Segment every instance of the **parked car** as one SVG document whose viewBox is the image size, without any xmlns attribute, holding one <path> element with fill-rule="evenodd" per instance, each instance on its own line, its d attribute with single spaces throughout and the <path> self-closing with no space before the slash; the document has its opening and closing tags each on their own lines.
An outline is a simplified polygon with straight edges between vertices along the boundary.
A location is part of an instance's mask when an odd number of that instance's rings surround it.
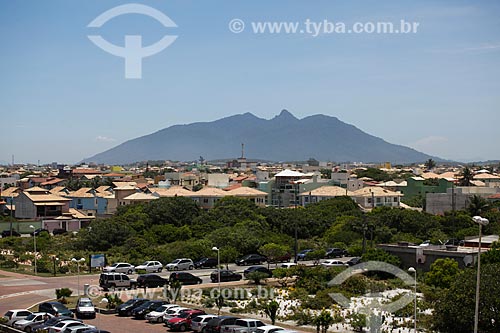
<svg viewBox="0 0 500 333">
<path fill-rule="evenodd" d="M 7 320 L 5 324 L 5 325 L 9 326 L 13 326 L 16 321 L 26 319 L 30 314 L 31 316 L 32 312 L 26 309 L 13 309 L 15 310 L 10 310 L 5 313 L 3 317 L 3 318 Z"/>
<path fill-rule="evenodd" d="M 196 284 L 200 284 L 202 283 L 202 279 L 190 273 L 186 272 L 173 272 L 172 274 L 171 272 L 169 279 L 170 283 L 177 281 L 179 281 L 184 285 Z"/>
<path fill-rule="evenodd" d="M 142 264 L 138 266 L 134 267 L 137 272 L 144 271 L 147 273 L 161 272 L 163 269 L 163 265 L 158 261 L 147 261 Z"/>
<path fill-rule="evenodd" d="M 14 230 L 3 230 L 1 234 L 2 238 L 5 238 L 10 236 L 19 237 L 21 236 L 21 234 Z"/>
<path fill-rule="evenodd" d="M 137 287 L 141 288 L 143 287 L 147 287 L 152 288 L 161 287 L 168 284 L 168 280 L 161 277 L 155 274 L 143 274 L 145 275 L 140 275 L 137 279 Z"/>
<path fill-rule="evenodd" d="M 268 278 L 272 276 L 272 272 L 270 270 L 263 266 L 251 266 L 244 271 L 244 275 L 248 280 L 248 275 L 254 272 L 260 272 L 265 274 L 266 276 L 266 278 Z"/>
<path fill-rule="evenodd" d="M 330 267 L 345 267 L 347 264 L 344 262 L 337 260 L 332 259 L 328 259 L 321 263 L 321 266 L 329 268 Z"/>
<path fill-rule="evenodd" d="M 120 262 L 118 263 L 114 263 L 113 265 L 104 267 L 102 272 L 114 272 L 128 274 L 132 274 L 135 270 L 135 266 L 132 265 L 128 263 L 124 263 Z"/>
<path fill-rule="evenodd" d="M 194 267 L 198 269 L 199 268 L 216 268 L 218 263 L 216 258 L 203 258 L 195 262 L 194 263 Z"/>
<path fill-rule="evenodd" d="M 96 311 L 93 303 L 92 302 L 90 298 L 86 297 L 82 297 L 77 300 L 77 303 L 75 309 L 75 314 L 76 318 L 96 318 Z"/>
<path fill-rule="evenodd" d="M 61 333 L 65 331 L 68 328 L 82 325 L 82 322 L 76 320 L 71 319 L 67 320 L 64 320 L 57 323 L 52 326 L 48 327 L 48 333 Z M 88 325 L 89 328 L 95 326 Z"/>
<path fill-rule="evenodd" d="M 163 305 L 168 303 L 166 301 L 158 300 L 152 300 L 147 302 L 146 302 L 132 310 L 131 314 L 137 319 L 144 319 L 146 315 L 152 311 L 154 311 Z"/>
<path fill-rule="evenodd" d="M 217 318 L 217 316 L 215 315 L 200 315 L 193 319 L 192 320 L 191 324 L 191 328 L 194 332 L 198 332 L 199 333 L 204 332 L 204 329 L 210 319 Z"/>
<path fill-rule="evenodd" d="M 168 327 L 173 331 L 179 331 L 183 332 L 191 328 L 192 319 L 197 317 L 198 316 L 207 314 L 202 310 L 195 309 L 193 310 L 189 310 L 182 312 L 179 316 L 169 319 L 166 325 Z"/>
<path fill-rule="evenodd" d="M 194 264 L 192 260 L 187 258 L 179 258 L 181 259 L 176 259 L 170 263 L 166 265 L 166 269 L 170 271 L 177 270 L 190 270 L 194 269 Z"/>
<path fill-rule="evenodd" d="M 64 229 L 60 228 L 57 228 L 52 230 L 52 235 L 56 236 L 57 235 L 65 234 L 68 232 Z"/>
<path fill-rule="evenodd" d="M 339 248 L 328 248 L 325 253 L 325 258 L 340 258 L 346 255 L 347 255 L 347 251 L 343 249 Z"/>
<path fill-rule="evenodd" d="M 448 239 L 444 244 L 444 245 L 451 246 L 464 246 L 465 242 L 464 240 L 460 240 L 456 238 L 450 238 L 452 239 Z"/>
<path fill-rule="evenodd" d="M 67 316 L 53 316 L 53 317 L 42 323 L 35 325 L 31 326 L 31 332 L 44 332 L 44 333 L 48 331 L 48 327 L 52 326 L 61 321 L 68 320 L 72 320 L 72 318 Z M 81 323 L 81 320 L 76 319 L 76 321 L 80 321 Z"/>
<path fill-rule="evenodd" d="M 238 318 L 233 316 L 219 316 L 217 317 L 212 319 L 208 321 L 205 327 L 205 333 L 221 333 L 221 327 L 224 325 L 233 325 Z"/>
<path fill-rule="evenodd" d="M 90 328 L 81 332 L 82 333 L 110 333 L 109 331 L 105 330 L 103 330 L 95 328 Z"/>
<path fill-rule="evenodd" d="M 69 310 L 66 306 L 59 302 L 55 301 L 50 301 L 52 302 L 44 302 L 39 304 L 38 309 L 39 312 L 46 312 L 51 314 L 55 316 L 66 316 L 72 318 L 74 316 L 73 312 Z"/>
<path fill-rule="evenodd" d="M 238 266 L 242 265 L 261 264 L 267 260 L 268 259 L 264 256 L 257 254 L 248 254 L 236 260 L 235 262 Z"/>
<path fill-rule="evenodd" d="M 136 298 L 134 299 L 130 299 L 117 307 L 117 311 L 119 316 L 131 316 L 132 312 L 132 310 L 146 302 L 150 300 L 149 299 L 141 298 Z"/>
<path fill-rule="evenodd" d="M 237 281 L 241 280 L 242 279 L 242 275 L 231 270 L 222 269 L 224 270 L 220 270 L 220 278 L 220 282 Z M 219 271 L 217 270 L 216 270 L 211 273 L 210 278 L 213 283 L 218 282 L 219 276 Z"/>
<path fill-rule="evenodd" d="M 171 319 L 178 316 L 182 313 L 186 311 L 191 310 L 190 308 L 182 307 L 177 307 L 167 310 L 163 317 L 163 322 L 166 324 Z"/>
<path fill-rule="evenodd" d="M 297 266 L 297 263 L 283 263 L 281 264 L 280 264 L 279 268 L 289 268 L 295 266 Z"/>
<path fill-rule="evenodd" d="M 43 228 L 39 228 L 30 233 L 31 236 L 39 236 L 43 233 L 47 234 L 45 235 L 50 235 L 49 231 L 46 229 Z"/>
<path fill-rule="evenodd" d="M 349 266 L 353 266 L 359 264 L 361 262 L 361 258 L 359 257 L 354 257 L 350 259 L 345 263 Z"/>
<path fill-rule="evenodd" d="M 288 252 L 287 254 L 280 256 L 269 257 L 267 261 L 270 263 L 279 263 L 290 262 L 291 258 L 291 256 Z"/>
<path fill-rule="evenodd" d="M 153 323 L 158 322 L 163 322 L 163 317 L 167 312 L 168 310 L 179 307 L 181 306 L 174 304 L 164 304 L 157 308 L 157 309 L 146 314 L 145 319 L 149 322 Z"/>
<path fill-rule="evenodd" d="M 99 280 L 99 286 L 105 290 L 114 289 L 125 289 L 123 288 L 130 289 L 137 287 L 137 281 L 129 278 L 126 274 L 122 273 L 101 273 Z"/>
<path fill-rule="evenodd" d="M 244 318 L 246 319 L 238 319 L 233 323 L 235 324 L 225 325 L 221 325 L 220 333 L 251 333 L 257 329 L 259 327 L 265 326 L 265 324 L 260 320 L 254 319 L 250 319 Z"/>
<path fill-rule="evenodd" d="M 13 326 L 14 328 L 27 332 L 31 332 L 33 326 L 40 324 L 44 322 L 53 317 L 54 316 L 45 312 L 36 312 L 31 314 L 24 319 L 16 321 Z"/>
<path fill-rule="evenodd" d="M 297 261 L 302 260 L 306 260 L 307 258 L 307 254 L 314 251 L 312 250 L 314 249 L 307 249 L 300 251 L 297 255 Z"/>
<path fill-rule="evenodd" d="M 92 327 L 86 324 L 79 324 L 81 325 L 72 326 L 68 327 L 61 332 L 62 333 L 81 333 L 88 330 L 88 329 Z"/>
<path fill-rule="evenodd" d="M 253 332 L 258 333 L 273 333 L 275 332 L 284 330 L 284 328 L 278 326 L 272 325 L 267 325 L 259 327 Z"/>
</svg>

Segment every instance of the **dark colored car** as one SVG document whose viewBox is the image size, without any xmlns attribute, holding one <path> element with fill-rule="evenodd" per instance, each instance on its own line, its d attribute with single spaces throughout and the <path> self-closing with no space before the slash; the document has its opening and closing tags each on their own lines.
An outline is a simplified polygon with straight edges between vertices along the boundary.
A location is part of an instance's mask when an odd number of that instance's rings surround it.
<svg viewBox="0 0 500 333">
<path fill-rule="evenodd" d="M 161 277 L 155 274 L 143 274 L 145 275 L 140 275 L 137 279 L 137 287 L 141 287 L 141 288 L 145 286 L 150 288 L 161 287 L 167 284 L 168 284 L 168 280 Z"/>
<path fill-rule="evenodd" d="M 148 299 L 141 298 L 137 298 L 135 299 L 131 299 L 122 304 L 117 307 L 117 311 L 119 316 L 131 316 L 133 310 L 143 304 L 149 301 Z"/>
<path fill-rule="evenodd" d="M 307 254 L 313 251 L 313 249 L 306 249 L 301 251 L 297 254 L 297 258 L 298 262 L 300 260 L 306 260 L 307 258 Z"/>
<path fill-rule="evenodd" d="M 216 268 L 218 263 L 216 258 L 203 258 L 195 262 L 194 263 L 195 268 Z"/>
<path fill-rule="evenodd" d="M 34 332 L 46 332 L 48 327 L 52 326 L 63 320 L 75 320 L 80 321 L 77 319 L 72 319 L 71 317 L 65 316 L 60 316 L 56 317 L 53 317 L 44 322 L 44 323 L 36 325 L 31 327 L 31 331 Z"/>
<path fill-rule="evenodd" d="M 11 232 L 13 237 L 18 237 L 22 236 L 17 231 L 13 230 L 3 230 L 1 234 L 2 238 L 9 237 L 11 236 Z"/>
<path fill-rule="evenodd" d="M 220 281 L 223 282 L 234 281 L 238 281 L 242 279 L 242 275 L 233 271 L 224 269 L 220 271 Z M 216 270 L 211 273 L 210 278 L 213 283 L 218 282 L 218 279 L 219 275 L 218 270 Z"/>
<path fill-rule="evenodd" d="M 329 248 L 326 250 L 325 257 L 326 258 L 333 258 L 342 257 L 346 255 L 347 255 L 347 251 L 343 249 L 337 248 Z"/>
<path fill-rule="evenodd" d="M 207 314 L 203 310 L 193 309 L 194 310 L 190 310 L 183 312 L 178 316 L 170 319 L 166 324 L 166 326 L 170 328 L 170 330 L 179 331 L 183 332 L 191 328 L 191 325 L 192 319 L 197 317 L 198 316 Z"/>
<path fill-rule="evenodd" d="M 238 318 L 239 317 L 229 316 L 219 316 L 219 317 L 209 320 L 204 329 L 206 333 L 220 333 L 221 327 L 221 326 L 226 325 L 234 325 L 234 324 Z"/>
<path fill-rule="evenodd" d="M 352 258 L 345 263 L 349 266 L 353 266 L 359 264 L 361 262 L 361 258 L 357 257 L 354 257 Z"/>
<path fill-rule="evenodd" d="M 287 254 L 281 256 L 269 257 L 267 261 L 270 263 L 277 263 L 290 262 L 291 260 L 291 256 L 288 252 Z"/>
<path fill-rule="evenodd" d="M 450 238 L 452 239 L 448 239 L 444 244 L 444 245 L 449 246 L 464 246 L 465 242 L 464 240 L 459 240 L 455 238 Z"/>
<path fill-rule="evenodd" d="M 196 284 L 200 284 L 202 283 L 202 279 L 190 273 L 186 272 L 175 272 L 171 274 L 169 278 L 170 283 L 177 281 L 180 281 L 183 285 Z"/>
<path fill-rule="evenodd" d="M 73 312 L 69 310 L 66 306 L 59 302 L 53 301 L 52 302 L 48 302 L 40 303 L 38 307 L 39 308 L 38 312 L 46 312 L 51 314 L 55 316 L 67 316 L 71 318 L 74 316 Z"/>
<path fill-rule="evenodd" d="M 106 330 L 102 330 L 97 328 L 92 328 L 85 330 L 80 333 L 110 333 L 110 332 Z"/>
<path fill-rule="evenodd" d="M 248 254 L 250 255 L 246 255 L 236 260 L 235 262 L 239 267 L 239 265 L 243 265 L 260 264 L 266 261 L 267 259 L 266 257 L 258 254 Z"/>
<path fill-rule="evenodd" d="M 53 229 L 52 233 L 54 236 L 57 235 L 65 234 L 68 232 L 64 229 L 60 228 L 55 228 L 57 229 Z"/>
<path fill-rule="evenodd" d="M 248 275 L 254 272 L 259 272 L 263 273 L 267 275 L 266 277 L 270 277 L 272 276 L 272 272 L 270 270 L 263 266 L 251 266 L 244 271 L 244 274 L 245 278 L 248 278 Z"/>
<path fill-rule="evenodd" d="M 150 312 L 157 310 L 160 307 L 165 304 L 168 304 L 168 302 L 160 300 L 154 300 L 146 302 L 132 310 L 131 313 L 136 319 L 144 319 L 146 315 Z"/>
<path fill-rule="evenodd" d="M 37 236 L 38 236 L 42 234 L 43 233 L 47 234 L 45 235 L 50 235 L 49 231 L 47 229 L 41 228 L 39 228 L 29 234 L 32 236 L 34 235 Z"/>
</svg>

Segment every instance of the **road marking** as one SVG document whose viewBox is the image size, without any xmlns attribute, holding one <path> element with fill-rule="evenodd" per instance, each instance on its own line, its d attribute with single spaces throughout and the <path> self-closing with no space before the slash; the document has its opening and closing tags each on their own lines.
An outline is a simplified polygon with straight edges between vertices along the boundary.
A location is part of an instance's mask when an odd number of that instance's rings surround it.
<svg viewBox="0 0 500 333">
<path fill-rule="evenodd" d="M 48 283 L 46 283 L 41 281 L 29 279 L 13 279 L 9 280 L 2 280 L 0 281 L 0 285 L 5 286 L 19 286 L 38 285 L 43 285 Z"/>
</svg>

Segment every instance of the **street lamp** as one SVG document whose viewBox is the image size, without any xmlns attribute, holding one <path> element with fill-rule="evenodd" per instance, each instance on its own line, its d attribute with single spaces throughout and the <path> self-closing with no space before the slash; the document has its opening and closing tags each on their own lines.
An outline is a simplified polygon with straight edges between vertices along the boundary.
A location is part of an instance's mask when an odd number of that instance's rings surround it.
<svg viewBox="0 0 500 333">
<path fill-rule="evenodd" d="M 482 227 L 489 224 L 489 220 L 480 216 L 473 216 L 473 221 L 479 225 L 479 234 L 478 251 L 478 255 L 477 278 L 476 285 L 475 306 L 474 329 L 474 333 L 478 332 L 479 309 L 480 286 L 480 265 L 481 249 Z"/>
<path fill-rule="evenodd" d="M 56 261 L 57 261 L 60 259 L 58 258 L 54 255 L 52 256 L 53 264 L 53 275 L 55 278 L 56 274 Z"/>
<path fill-rule="evenodd" d="M 84 262 L 85 260 L 84 258 L 76 259 L 77 258 L 72 258 L 71 261 L 77 264 L 77 282 L 78 286 L 77 288 L 78 292 L 78 296 L 80 296 L 80 272 L 79 268 L 80 262 Z"/>
<path fill-rule="evenodd" d="M 220 299 L 221 295 L 221 276 L 220 269 L 221 271 L 220 264 L 220 249 L 214 246 L 212 249 L 213 251 L 217 251 L 217 256 L 218 268 L 217 272 L 218 272 L 218 296 Z M 219 310 L 218 315 L 220 311 L 220 307 Z"/>
<path fill-rule="evenodd" d="M 34 245 L 34 274 L 37 275 L 37 256 L 36 251 L 37 253 L 36 246 L 36 238 L 35 227 L 32 225 L 30 225 L 29 228 L 32 229 L 33 229 Z"/>
<path fill-rule="evenodd" d="M 104 297 L 104 299 L 103 297 L 99 303 L 100 304 L 105 304 L 106 308 L 108 303 L 109 303 L 108 299 Z M 98 332 L 101 332 L 100 325 L 100 316 L 99 314 L 98 320 L 98 324 L 99 328 L 98 327 Z M 99 313 L 100 315 L 100 310 Z"/>
<path fill-rule="evenodd" d="M 410 267 L 408 270 L 409 273 L 414 273 L 414 291 L 415 295 L 414 300 L 414 332 L 416 333 L 417 331 L 417 272 L 415 268 L 414 267 Z"/>
</svg>

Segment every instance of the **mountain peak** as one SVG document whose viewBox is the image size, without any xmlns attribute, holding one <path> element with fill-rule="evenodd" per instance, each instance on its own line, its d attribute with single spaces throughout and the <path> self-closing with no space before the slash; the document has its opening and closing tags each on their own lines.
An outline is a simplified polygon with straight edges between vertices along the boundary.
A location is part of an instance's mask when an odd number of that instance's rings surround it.
<svg viewBox="0 0 500 333">
<path fill-rule="evenodd" d="M 286 120 L 298 120 L 294 115 L 287 110 L 285 109 L 284 109 L 280 112 L 281 113 L 273 118 L 273 119 Z"/>
</svg>

